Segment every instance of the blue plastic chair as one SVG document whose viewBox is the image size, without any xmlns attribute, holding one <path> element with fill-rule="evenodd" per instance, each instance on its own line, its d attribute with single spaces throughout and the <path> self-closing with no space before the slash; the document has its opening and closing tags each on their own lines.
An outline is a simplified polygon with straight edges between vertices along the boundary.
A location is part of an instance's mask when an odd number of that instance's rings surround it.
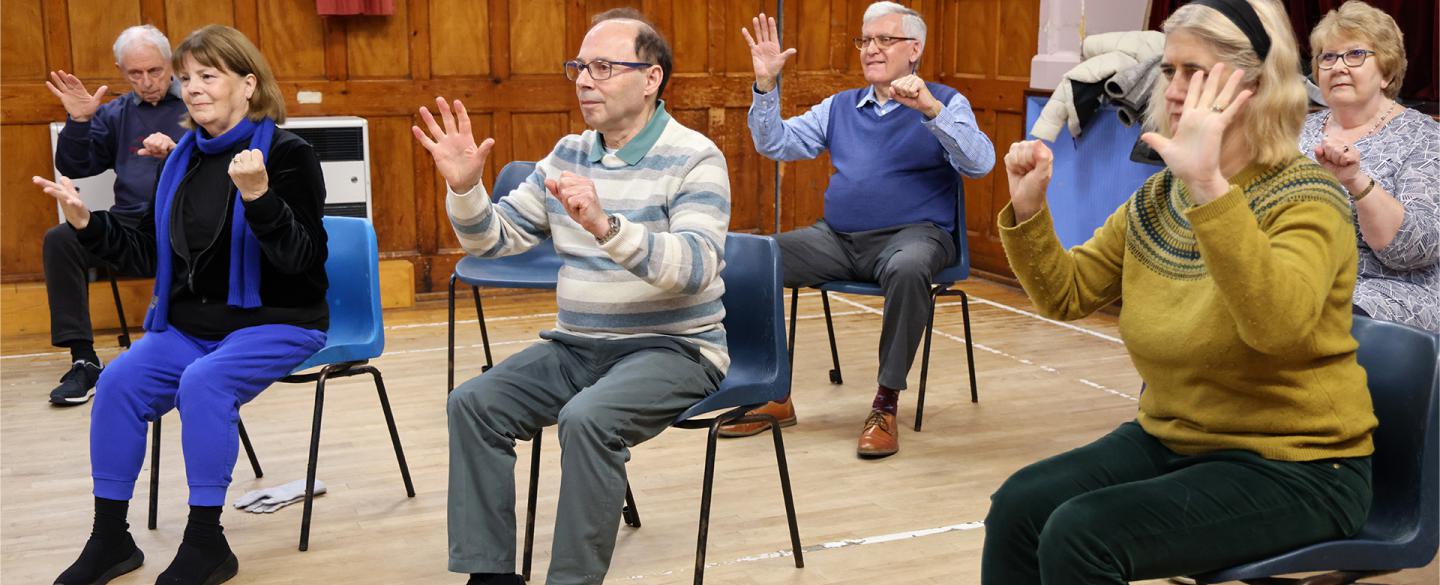
<svg viewBox="0 0 1440 585">
<path fill-rule="evenodd" d="M 449 329 L 447 363 L 447 390 L 454 390 L 456 281 L 470 286 L 480 328 L 485 359 L 482 373 L 494 365 L 479 288 L 483 286 L 498 288 L 555 289 L 561 262 L 553 246 L 553 241 L 547 238 L 535 247 L 520 254 L 498 258 L 480 258 L 467 255 L 457 262 L 449 283 Z M 507 164 L 501 171 L 490 194 L 494 203 L 514 190 L 535 171 L 535 162 L 514 161 Z"/>
<path fill-rule="evenodd" d="M 952 288 L 955 283 L 968 278 L 970 261 L 967 239 L 964 188 L 962 184 L 958 190 L 956 228 L 953 233 L 957 258 L 955 263 L 937 273 L 932 279 L 930 302 L 930 315 L 926 325 L 914 427 L 915 432 L 921 432 L 925 394 L 927 385 L 934 312 L 937 296 L 959 296 L 961 301 L 971 401 L 978 402 L 978 395 L 975 372 L 968 297 L 963 290 Z M 828 376 L 832 384 L 843 384 L 843 380 L 828 296 L 829 292 L 870 296 L 884 296 L 884 291 L 877 282 L 831 281 L 812 288 L 820 289 L 833 365 Z M 799 288 L 792 288 L 790 313 L 789 352 L 792 364 L 795 343 Z"/>
<path fill-rule="evenodd" d="M 1374 433 L 1373 478 L 1374 497 L 1369 518 L 1357 535 L 1348 539 L 1318 543 L 1282 555 L 1194 577 L 1199 584 L 1241 581 L 1255 585 L 1289 583 L 1316 585 L 1349 584 L 1361 579 L 1429 565 L 1440 545 L 1440 449 L 1440 336 L 1410 326 L 1355 316 L 1352 332 L 1359 343 L 1358 358 L 1366 373 L 1379 428 Z M 1305 579 L 1275 578 L 1271 576 L 1315 571 L 1333 571 Z"/>
<path fill-rule="evenodd" d="M 328 241 L 328 256 L 325 266 L 329 284 L 326 296 L 330 314 L 330 325 L 325 346 L 279 381 L 287 383 L 316 383 L 316 390 L 299 549 L 307 550 L 312 508 L 325 384 L 327 380 L 365 374 L 373 376 L 408 497 L 414 497 L 415 493 L 381 374 L 368 360 L 378 358 L 384 350 L 384 333 L 379 290 L 378 241 L 369 219 L 327 216 L 323 218 Z M 149 529 L 155 529 L 156 521 L 159 468 L 160 423 L 158 419 L 152 423 L 151 488 Z M 240 438 L 258 478 L 263 476 L 242 422 L 239 427 Z M 318 372 L 298 373 L 317 367 L 321 368 Z"/>
<path fill-rule="evenodd" d="M 703 582 L 717 442 L 719 427 L 725 424 L 766 421 L 770 422 L 796 568 L 803 568 L 804 562 L 780 426 L 771 415 L 747 415 L 748 411 L 788 395 L 790 390 L 790 366 L 784 340 L 783 289 L 779 245 L 770 237 L 730 233 L 726 243 L 726 265 L 722 273 L 726 289 L 722 301 L 726 309 L 725 326 L 731 365 L 717 390 L 678 416 L 671 426 L 690 429 L 708 429 L 708 433 L 697 540 L 694 584 L 699 585 Z M 531 572 L 534 521 L 538 487 L 541 433 L 537 432 L 532 440 L 531 469 L 522 572 L 528 582 Z M 641 525 L 628 484 L 627 505 L 623 512 L 624 521 L 633 528 Z M 708 418 L 702 417 L 718 411 L 724 411 Z"/>
</svg>

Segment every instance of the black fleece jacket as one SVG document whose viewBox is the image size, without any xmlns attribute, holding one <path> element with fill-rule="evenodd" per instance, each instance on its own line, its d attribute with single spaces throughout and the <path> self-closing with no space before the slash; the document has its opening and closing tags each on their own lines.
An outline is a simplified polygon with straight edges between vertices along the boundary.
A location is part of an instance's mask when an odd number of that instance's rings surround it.
<svg viewBox="0 0 1440 585">
<path fill-rule="evenodd" d="M 168 322 L 188 334 L 215 341 L 239 329 L 267 324 L 287 324 L 321 331 L 328 329 L 329 313 L 325 298 L 328 282 L 324 266 L 327 256 L 327 238 L 322 221 L 325 187 L 318 157 L 310 144 L 288 130 L 276 129 L 267 159 L 268 191 L 254 201 L 244 202 L 245 218 L 262 249 L 260 284 L 261 306 L 252 310 L 228 306 L 230 247 L 235 188 L 227 172 L 231 157 L 248 146 L 244 142 L 228 153 L 206 155 L 196 149 L 171 204 L 170 242 L 163 243 L 163 251 L 172 254 L 173 274 Z M 153 207 L 135 228 L 127 227 L 104 212 L 94 212 L 87 227 L 77 233 L 88 250 L 124 271 L 155 273 L 158 251 Z"/>
</svg>

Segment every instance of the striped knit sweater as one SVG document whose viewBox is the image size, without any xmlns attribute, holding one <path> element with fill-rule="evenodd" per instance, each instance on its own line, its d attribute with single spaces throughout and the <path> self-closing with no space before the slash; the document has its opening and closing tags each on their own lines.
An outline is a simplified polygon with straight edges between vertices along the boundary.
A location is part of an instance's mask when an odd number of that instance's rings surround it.
<svg viewBox="0 0 1440 585">
<path fill-rule="evenodd" d="M 492 258 L 521 253 L 551 236 L 563 264 L 557 279 L 557 331 L 602 339 L 666 334 L 690 342 L 723 373 L 728 368 L 729 358 L 722 321 L 724 317 L 722 270 L 731 199 L 726 162 L 721 152 L 708 138 L 670 118 L 662 103 L 644 129 L 618 152 L 605 152 L 602 137 L 594 130 L 564 137 L 518 188 L 493 205 L 482 184 L 463 194 L 447 189 L 447 212 L 461 244 L 470 255 Z M 604 210 L 620 220 L 620 233 L 602 246 L 595 237 L 570 218 L 559 201 L 544 188 L 545 178 L 558 178 L 564 170 L 592 179 Z"/>
<path fill-rule="evenodd" d="M 1012 268 L 1042 315 L 1068 320 L 1082 317 L 1123 296 L 1119 332 L 1147 388 L 1139 400 L 1138 420 L 1144 430 L 1178 453 L 1189 455 L 1232 449 L 1251 451 L 1271 460 L 1300 461 L 1369 455 L 1373 450 L 1371 434 L 1376 425 L 1364 370 L 1357 364 L 1351 328 L 1351 297 L 1356 277 L 1356 244 L 1347 198 L 1331 173 L 1297 153 L 1292 161 L 1269 168 L 1253 165 L 1232 178 L 1228 194 L 1197 207 L 1184 185 L 1167 170 L 1153 176 L 1097 230 L 1092 240 L 1066 251 L 1057 240 L 1047 209 L 1018 225 L 1009 205 L 1000 213 L 1000 233 Z"/>
</svg>

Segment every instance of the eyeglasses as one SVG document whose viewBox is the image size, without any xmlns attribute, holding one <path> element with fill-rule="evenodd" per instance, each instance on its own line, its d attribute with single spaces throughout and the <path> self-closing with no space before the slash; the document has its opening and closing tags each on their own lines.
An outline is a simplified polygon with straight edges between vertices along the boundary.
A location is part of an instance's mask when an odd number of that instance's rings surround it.
<svg viewBox="0 0 1440 585">
<path fill-rule="evenodd" d="M 603 59 L 596 59 L 588 62 L 576 59 L 564 63 L 564 70 L 567 78 L 573 82 L 579 77 L 581 70 L 586 70 L 594 80 L 605 80 L 615 75 L 615 66 L 621 66 L 633 69 L 646 68 L 655 65 L 651 63 L 639 62 L 611 61 Z"/>
<path fill-rule="evenodd" d="M 911 37 L 897 37 L 885 35 L 880 35 L 876 36 L 868 36 L 856 37 L 852 39 L 855 46 L 858 50 L 864 51 L 869 44 L 874 41 L 880 49 L 888 49 L 896 43 L 900 41 L 913 41 L 918 39 Z"/>
<path fill-rule="evenodd" d="M 1346 66 L 1352 68 L 1357 68 L 1362 66 L 1369 55 L 1375 55 L 1375 51 L 1360 49 L 1353 49 L 1342 54 L 1330 52 L 1321 53 L 1318 59 L 1318 65 L 1320 69 L 1329 70 L 1333 68 L 1342 58 Z"/>
</svg>

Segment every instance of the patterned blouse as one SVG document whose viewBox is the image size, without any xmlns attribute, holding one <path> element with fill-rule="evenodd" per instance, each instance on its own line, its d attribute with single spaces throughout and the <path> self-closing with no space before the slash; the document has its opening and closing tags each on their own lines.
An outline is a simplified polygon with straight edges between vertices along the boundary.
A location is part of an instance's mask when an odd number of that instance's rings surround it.
<svg viewBox="0 0 1440 585">
<path fill-rule="evenodd" d="M 1381 249 L 1373 249 L 1359 233 L 1358 218 L 1356 224 L 1359 252 L 1358 275 L 1353 303 L 1375 318 L 1404 323 L 1440 333 L 1440 123 L 1417 111 L 1406 108 L 1377 132 L 1354 143 L 1362 154 L 1361 169 L 1403 205 L 1405 213 L 1399 231 L 1389 245 Z M 1300 138 L 1301 151 L 1313 159 L 1315 148 L 1323 141 L 1323 128 L 1328 112 L 1322 111 L 1307 116 Z"/>
</svg>

